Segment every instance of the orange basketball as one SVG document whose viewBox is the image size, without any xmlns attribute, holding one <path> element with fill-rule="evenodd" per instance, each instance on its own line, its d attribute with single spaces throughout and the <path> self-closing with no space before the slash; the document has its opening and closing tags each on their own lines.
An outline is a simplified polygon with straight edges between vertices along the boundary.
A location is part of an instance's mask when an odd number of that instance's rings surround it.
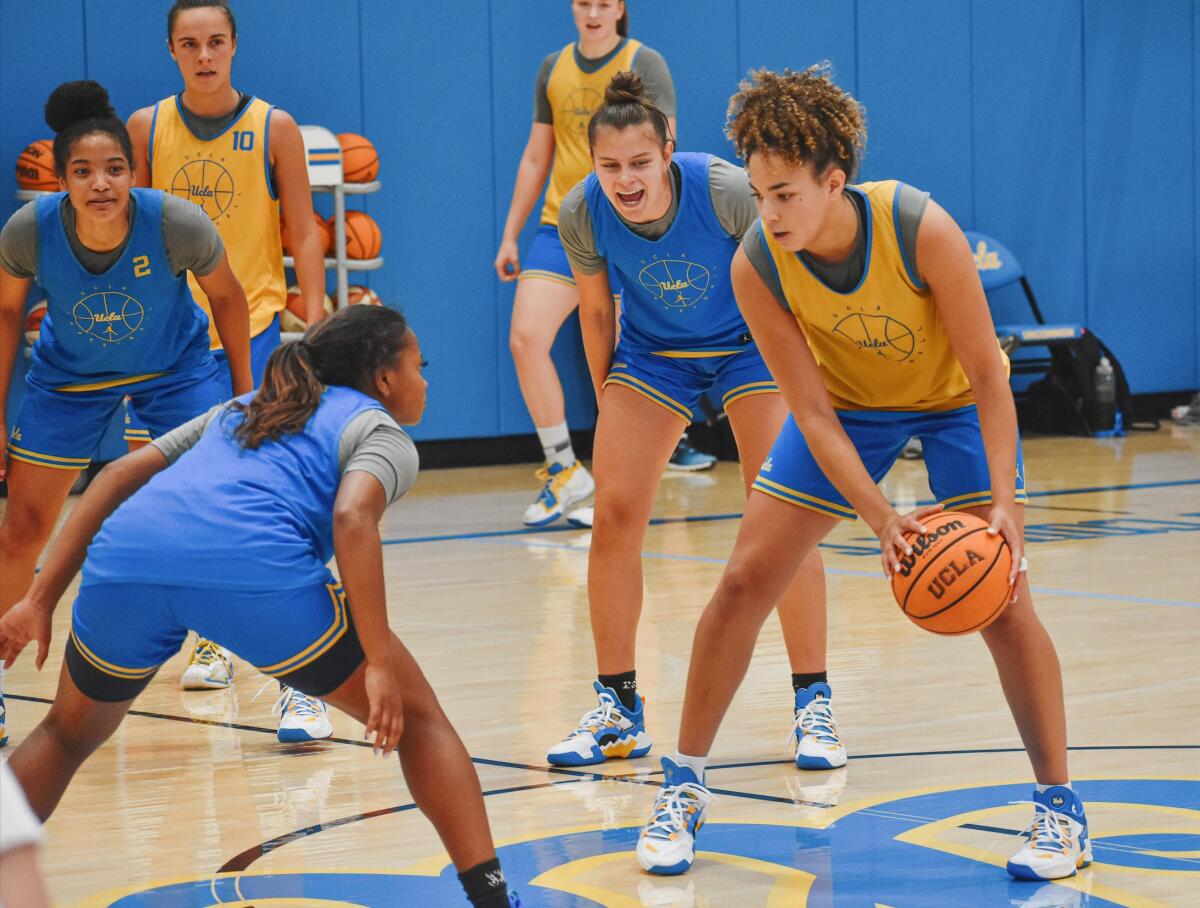
<svg viewBox="0 0 1200 908">
<path fill-rule="evenodd" d="M 348 288 L 347 301 L 349 305 L 361 304 L 378 306 L 383 304 L 380 298 L 374 291 L 367 287 L 362 285 L 350 285 Z"/>
<path fill-rule="evenodd" d="M 379 255 L 381 248 L 381 232 L 377 223 L 366 213 L 358 211 L 347 211 L 345 215 L 346 254 L 349 259 L 372 259 Z"/>
<path fill-rule="evenodd" d="M 946 635 L 957 635 L 982 630 L 998 618 L 1012 595 L 1008 577 L 1012 564 L 1010 548 L 999 534 L 991 535 L 986 522 L 972 515 L 959 512 L 943 512 L 922 520 L 928 532 L 923 536 L 905 534 L 914 552 L 902 558 L 900 570 L 893 574 L 892 585 L 896 601 L 909 619 L 929 632 Z"/>
<path fill-rule="evenodd" d="M 18 157 L 16 164 L 16 179 L 19 187 L 23 189 L 49 191 L 57 191 L 59 184 L 54 165 L 52 140 L 44 139 L 34 141 L 24 149 Z"/>
<path fill-rule="evenodd" d="M 288 287 L 286 306 L 280 313 L 280 327 L 282 332 L 302 333 L 308 329 L 309 325 L 307 321 L 299 286 L 293 285 Z M 325 315 L 331 315 L 334 311 L 334 305 L 327 293 L 323 299 Z"/>
<path fill-rule="evenodd" d="M 334 237 L 331 226 L 314 211 L 313 215 L 322 243 L 322 255 L 328 255 L 332 249 Z M 281 229 L 281 242 L 284 253 L 293 256 L 286 224 L 282 224 Z"/>
<path fill-rule="evenodd" d="M 352 133 L 340 133 L 337 137 L 342 150 L 344 181 L 348 183 L 365 183 L 375 180 L 379 171 L 379 159 L 377 151 L 371 142 L 363 136 Z"/>
<path fill-rule="evenodd" d="M 24 334 L 27 344 L 32 345 L 37 342 L 40 337 L 41 324 L 48 310 L 47 301 L 43 299 L 35 303 L 26 314 L 24 324 Z"/>
</svg>

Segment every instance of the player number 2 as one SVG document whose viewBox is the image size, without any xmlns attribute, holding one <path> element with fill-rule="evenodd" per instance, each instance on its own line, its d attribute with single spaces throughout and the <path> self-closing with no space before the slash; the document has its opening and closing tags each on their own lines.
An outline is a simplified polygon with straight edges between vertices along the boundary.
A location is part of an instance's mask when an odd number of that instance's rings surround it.
<svg viewBox="0 0 1200 908">
<path fill-rule="evenodd" d="M 147 255 L 141 255 L 133 258 L 134 274 L 138 278 L 150 275 L 151 271 L 149 259 Z"/>
</svg>

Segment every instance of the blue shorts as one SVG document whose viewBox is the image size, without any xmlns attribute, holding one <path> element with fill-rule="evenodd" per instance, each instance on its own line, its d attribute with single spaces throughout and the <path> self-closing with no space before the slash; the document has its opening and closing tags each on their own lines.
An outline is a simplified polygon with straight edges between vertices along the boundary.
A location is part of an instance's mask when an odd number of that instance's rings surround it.
<svg viewBox="0 0 1200 908">
<path fill-rule="evenodd" d="M 576 283 L 556 225 L 541 224 L 522 260 L 518 280 L 529 278 L 538 278 L 575 287 Z M 621 283 L 614 270 L 610 267 L 609 272 L 610 288 L 615 300 L 619 302 L 621 291 Z"/>
<path fill-rule="evenodd" d="M 272 322 L 259 334 L 252 338 L 250 347 L 252 378 L 255 388 L 260 384 L 270 355 L 281 343 L 280 319 L 277 314 Z M 125 425 L 123 438 L 127 442 L 148 442 L 162 433 L 152 433 L 146 422 L 142 420 L 135 407 L 127 402 L 125 413 Z M 220 370 L 218 377 L 221 384 L 221 402 L 233 398 L 231 378 L 228 367 L 228 361 L 223 349 L 215 349 L 212 354 Z"/>
<path fill-rule="evenodd" d="M 49 389 L 27 376 L 27 388 L 10 434 L 9 453 L 14 459 L 59 469 L 80 470 L 87 467 L 113 417 L 128 395 L 143 416 L 148 430 L 156 437 L 205 412 L 223 399 L 218 366 L 209 356 L 196 368 L 183 372 L 162 374 L 133 383 L 71 391 Z"/>
<path fill-rule="evenodd" d="M 712 356 L 676 356 L 631 350 L 619 341 L 604 386 L 614 384 L 629 388 L 663 407 L 690 424 L 695 420 L 694 409 L 703 394 L 711 389 L 721 394 L 724 408 L 747 395 L 779 392 L 778 387 L 766 366 L 756 345 L 750 342 L 738 353 Z"/>
<path fill-rule="evenodd" d="M 929 485 L 935 499 L 951 510 L 989 504 L 992 500 L 990 475 L 976 408 L 972 405 L 943 412 L 838 411 L 838 417 L 872 479 L 877 483 L 884 478 L 912 436 L 921 439 Z M 790 413 L 752 488 L 792 504 L 843 519 L 856 519 L 857 514 L 850 504 L 824 475 Z M 1027 502 L 1022 452 L 1019 437 L 1017 441 L 1016 502 Z"/>
<path fill-rule="evenodd" d="M 312 696 L 324 696 L 345 682 L 364 658 L 342 587 L 330 574 L 326 583 L 291 590 L 254 592 L 132 583 L 88 583 L 85 578 L 74 604 L 66 661 L 75 685 L 89 698 L 110 703 L 133 699 L 145 687 L 162 664 L 178 651 L 191 628 L 237 653 L 260 671 Z"/>
</svg>

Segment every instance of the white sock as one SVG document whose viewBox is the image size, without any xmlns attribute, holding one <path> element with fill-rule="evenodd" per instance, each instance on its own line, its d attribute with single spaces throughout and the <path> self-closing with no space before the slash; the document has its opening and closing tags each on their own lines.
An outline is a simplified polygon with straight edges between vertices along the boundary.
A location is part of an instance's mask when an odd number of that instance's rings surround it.
<svg viewBox="0 0 1200 908">
<path fill-rule="evenodd" d="M 700 783 L 704 785 L 706 763 L 707 761 L 707 756 L 691 756 L 676 752 L 672 760 L 677 764 L 682 767 L 686 766 L 692 769 Z"/>
<path fill-rule="evenodd" d="M 1063 787 L 1073 791 L 1073 789 L 1069 781 L 1060 785 L 1047 785 L 1037 784 L 1037 789 L 1038 793 L 1044 793 L 1051 787 Z"/>
<path fill-rule="evenodd" d="M 544 453 L 545 459 L 548 464 L 558 464 L 564 467 L 570 467 L 576 460 L 570 438 L 567 424 L 565 421 L 557 425 L 545 427 L 537 427 L 536 431 Z"/>
</svg>

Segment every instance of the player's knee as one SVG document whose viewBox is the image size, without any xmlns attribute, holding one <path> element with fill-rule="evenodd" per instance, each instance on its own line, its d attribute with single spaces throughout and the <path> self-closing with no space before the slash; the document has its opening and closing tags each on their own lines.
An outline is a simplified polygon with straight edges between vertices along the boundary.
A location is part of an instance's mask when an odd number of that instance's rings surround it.
<svg viewBox="0 0 1200 908">
<path fill-rule="evenodd" d="M 597 498 L 594 516 L 591 548 L 594 552 L 598 544 L 603 548 L 621 548 L 631 544 L 636 548 L 640 548 L 640 540 L 644 534 L 645 522 L 644 508 L 639 506 L 637 502 L 621 496 L 606 496 Z"/>
<path fill-rule="evenodd" d="M 40 551 L 52 533 L 58 517 L 58 512 L 49 510 L 32 502 L 15 502 L 10 498 L 4 515 L 0 522 L 0 546 L 6 551 L 13 552 L 32 548 Z"/>
<path fill-rule="evenodd" d="M 752 614 L 769 611 L 773 605 L 769 603 L 764 604 L 765 597 L 761 594 L 760 584 L 753 569 L 744 563 L 731 562 L 722 577 L 713 600 L 715 607 L 731 618 L 743 617 Z"/>
<path fill-rule="evenodd" d="M 515 360 L 519 362 L 542 355 L 548 355 L 553 338 L 546 339 L 541 331 L 514 324 L 510 332 L 509 344 L 510 350 Z"/>
<path fill-rule="evenodd" d="M 42 731 L 52 743 L 55 751 L 68 763 L 75 766 L 81 765 L 104 741 L 107 736 L 98 736 L 89 732 L 87 723 L 75 721 L 72 717 L 52 708 L 41 724 Z"/>
</svg>

